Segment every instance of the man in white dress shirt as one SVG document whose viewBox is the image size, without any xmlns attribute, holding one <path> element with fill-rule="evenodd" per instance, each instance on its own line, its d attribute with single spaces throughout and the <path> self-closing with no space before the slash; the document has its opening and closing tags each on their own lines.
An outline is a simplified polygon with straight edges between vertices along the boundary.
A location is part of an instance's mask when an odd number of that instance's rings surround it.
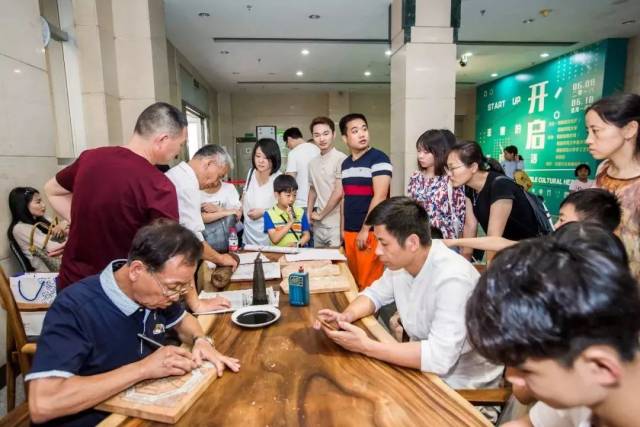
<svg viewBox="0 0 640 427">
<path fill-rule="evenodd" d="M 203 260 L 212 262 L 218 266 L 231 266 L 235 269 L 238 263 L 231 255 L 218 253 L 205 240 L 203 234 L 205 228 L 201 212 L 201 190 L 219 182 L 226 174 L 231 161 L 228 152 L 222 147 L 215 144 L 208 144 L 199 149 L 188 163 L 183 161 L 166 172 L 167 176 L 175 186 L 178 199 L 179 223 L 193 232 L 203 245 Z M 228 305 L 228 301 L 222 299 L 202 300 L 198 301 L 194 291 L 187 294 L 186 299 L 189 306 L 194 312 L 211 310 L 217 308 L 217 305 Z M 202 306 L 206 302 L 206 307 Z"/>
<path fill-rule="evenodd" d="M 320 155 L 320 150 L 315 144 L 304 141 L 301 131 L 297 128 L 293 127 L 286 130 L 283 135 L 283 139 L 289 150 L 287 161 L 286 174 L 293 176 L 296 180 L 298 187 L 296 199 L 294 206 L 297 207 L 307 208 L 307 203 L 310 183 L 308 176 L 309 164 L 312 159 Z"/>
<path fill-rule="evenodd" d="M 319 311 L 318 317 L 325 322 L 336 322 L 341 330 L 333 331 L 317 322 L 314 326 L 318 329 L 322 328 L 329 337 L 344 348 L 394 364 L 437 374 L 453 388 L 482 388 L 493 387 L 500 381 L 503 367 L 490 363 L 469 346 L 465 325 L 465 305 L 480 275 L 466 259 L 449 249 L 440 240 L 431 240 L 428 213 L 414 201 L 406 197 L 394 197 L 381 203 L 370 212 L 365 222 L 372 227 L 379 242 L 376 251 L 386 268 L 384 274 L 362 293 L 341 313 L 325 309 Z M 404 327 L 411 342 L 383 343 L 369 338 L 364 331 L 352 324 L 356 320 L 374 313 L 381 307 L 395 301 Z"/>
</svg>

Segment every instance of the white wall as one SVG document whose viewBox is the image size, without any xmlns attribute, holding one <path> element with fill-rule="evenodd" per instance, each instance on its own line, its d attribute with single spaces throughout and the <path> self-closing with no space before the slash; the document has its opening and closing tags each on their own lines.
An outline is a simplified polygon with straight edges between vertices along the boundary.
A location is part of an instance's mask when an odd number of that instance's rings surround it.
<svg viewBox="0 0 640 427">
<path fill-rule="evenodd" d="M 0 147 L 0 192 L 2 199 L 0 206 L 0 232 L 4 236 L 10 221 L 10 212 L 6 202 L 9 191 L 16 186 L 32 186 L 41 190 L 43 185 L 56 171 L 55 132 L 46 64 L 42 43 L 39 6 L 37 0 L 0 0 L 0 26 L 2 33 L 0 40 L 0 127 L 3 131 Z M 9 252 L 7 238 L 2 238 L 0 246 L 0 264 L 7 274 L 13 274 L 18 267 Z M 5 312 L 0 310 L 0 349 L 5 349 Z M 5 364 L 5 351 L 0 351 L 0 365 Z"/>
</svg>

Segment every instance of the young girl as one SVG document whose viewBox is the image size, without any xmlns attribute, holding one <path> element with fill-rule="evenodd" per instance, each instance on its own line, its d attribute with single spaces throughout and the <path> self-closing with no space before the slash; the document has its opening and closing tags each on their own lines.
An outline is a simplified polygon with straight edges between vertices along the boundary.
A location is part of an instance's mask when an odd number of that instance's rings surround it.
<svg viewBox="0 0 640 427">
<path fill-rule="evenodd" d="M 591 169 L 588 164 L 582 164 L 578 165 L 575 169 L 574 174 L 576 179 L 571 182 L 569 186 L 569 191 L 573 192 L 585 189 L 592 188 L 595 184 L 594 180 L 588 179 L 591 173 Z"/>
<path fill-rule="evenodd" d="M 496 236 L 518 241 L 526 238 L 535 237 L 538 232 L 537 222 L 533 211 L 522 189 L 512 180 L 503 175 L 497 162 L 484 156 L 480 147 L 476 142 L 464 141 L 453 146 L 447 158 L 447 172 L 454 187 L 466 186 L 466 214 L 463 237 L 475 237 L 477 233 L 477 224 L 481 225 L 487 236 Z M 471 249 L 464 249 L 463 255 L 471 257 Z M 490 253 L 489 260 L 494 255 Z"/>
<path fill-rule="evenodd" d="M 451 239 L 461 237 L 465 219 L 465 202 L 464 187 L 453 188 L 450 178 L 445 172 L 446 158 L 447 153 L 456 142 L 455 136 L 448 130 L 434 130 L 425 131 L 419 138 L 416 143 L 419 169 L 411 175 L 407 190 L 408 195 L 422 205 L 428 213 L 432 227 L 438 229 L 444 238 Z"/>
<path fill-rule="evenodd" d="M 622 206 L 622 218 L 618 233 L 628 253 L 631 270 L 636 280 L 640 280 L 640 137 L 639 129 L 640 124 L 640 96 L 635 94 L 621 94 L 601 99 L 587 108 L 585 117 L 588 133 L 586 142 L 592 156 L 598 160 L 603 160 L 596 173 L 595 187 L 606 189 L 616 194 Z"/>
<path fill-rule="evenodd" d="M 21 252 L 23 262 L 31 271 L 40 272 L 53 272 L 58 271 L 60 264 L 60 259 L 67 233 L 66 223 L 62 223 L 52 227 L 51 222 L 44 216 L 46 207 L 38 191 L 31 187 L 16 187 L 9 193 L 9 203 L 12 219 L 7 231 L 8 238 Z M 48 231 L 51 226 L 51 232 Z M 33 231 L 33 240 L 31 237 Z"/>
</svg>

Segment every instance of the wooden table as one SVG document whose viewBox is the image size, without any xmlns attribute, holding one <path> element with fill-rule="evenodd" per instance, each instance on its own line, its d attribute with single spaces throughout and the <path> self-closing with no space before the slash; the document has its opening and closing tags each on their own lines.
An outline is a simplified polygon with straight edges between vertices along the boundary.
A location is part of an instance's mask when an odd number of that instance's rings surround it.
<svg viewBox="0 0 640 427">
<path fill-rule="evenodd" d="M 491 426 L 489 422 L 465 400 L 436 376 L 409 369 L 401 368 L 344 350 L 335 344 L 322 333 L 311 328 L 315 313 L 322 308 L 344 309 L 357 295 L 355 283 L 343 262 L 343 274 L 348 274 L 353 286 L 353 291 L 312 295 L 309 307 L 294 307 L 289 305 L 287 295 L 280 293 L 281 320 L 267 328 L 255 330 L 243 329 L 231 323 L 230 314 L 200 316 L 199 321 L 215 339 L 217 348 L 223 353 L 241 359 L 241 371 L 236 374 L 226 371 L 222 378 L 217 379 L 202 396 L 179 421 L 180 426 L 337 426 Z M 151 426 L 157 423 L 113 414 L 100 425 L 107 426 Z M 394 341 L 372 316 L 357 323 L 380 341 Z M 246 284 L 232 284 L 231 289 L 245 288 L 250 285 Z M 279 281 L 271 281 L 273 287 Z"/>
</svg>

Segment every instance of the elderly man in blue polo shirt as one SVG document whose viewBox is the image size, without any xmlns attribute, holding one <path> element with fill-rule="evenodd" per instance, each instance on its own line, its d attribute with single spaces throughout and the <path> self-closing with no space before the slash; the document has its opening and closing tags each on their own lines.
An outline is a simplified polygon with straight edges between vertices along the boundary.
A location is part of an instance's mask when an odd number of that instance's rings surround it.
<svg viewBox="0 0 640 427">
<path fill-rule="evenodd" d="M 47 313 L 32 369 L 25 379 L 30 382 L 29 405 L 32 420 L 37 423 L 47 422 L 51 425 L 96 425 L 108 414 L 90 409 L 100 402 L 130 386 L 143 380 L 184 374 L 201 365 L 204 360 L 211 361 L 221 376 L 225 366 L 235 372 L 239 371 L 239 360 L 223 355 L 216 350 L 211 339 L 205 336 L 196 319 L 184 311 L 178 299 L 192 288 L 195 269 L 202 252 L 202 246 L 192 232 L 172 221 L 160 220 L 140 229 L 134 239 L 127 260 L 114 260 L 98 275 L 89 277 L 68 288 L 58 296 Z M 141 334 L 162 344 L 168 328 L 175 328 L 181 340 L 193 346 L 191 352 L 179 347 L 167 346 L 157 349 L 137 335 Z"/>
</svg>

